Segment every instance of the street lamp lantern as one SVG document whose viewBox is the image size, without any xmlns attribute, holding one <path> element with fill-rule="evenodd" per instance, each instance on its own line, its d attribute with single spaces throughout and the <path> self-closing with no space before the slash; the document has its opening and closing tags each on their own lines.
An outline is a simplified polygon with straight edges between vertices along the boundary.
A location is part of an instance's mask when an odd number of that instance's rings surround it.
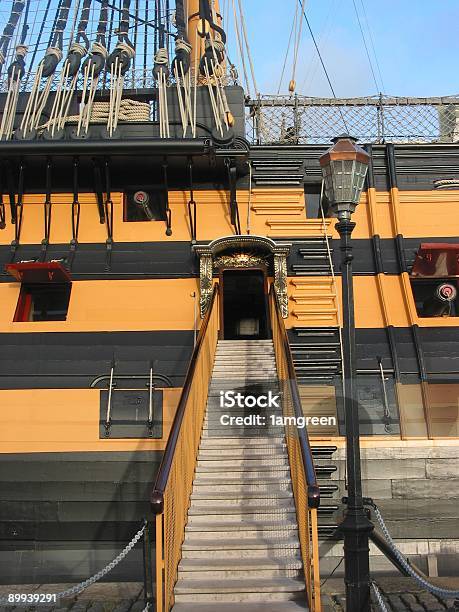
<svg viewBox="0 0 459 612">
<path fill-rule="evenodd" d="M 329 209 L 338 219 L 336 228 L 340 235 L 343 324 L 342 340 L 343 346 L 343 404 L 345 415 L 346 452 L 347 466 L 347 497 L 342 500 L 347 506 L 344 519 L 340 525 L 340 530 L 344 537 L 345 580 L 346 590 L 346 609 L 350 612 L 370 612 L 370 595 L 369 540 L 373 527 L 365 512 L 362 493 L 358 404 L 356 396 L 356 354 L 354 308 L 352 264 L 353 259 L 351 237 L 355 223 L 350 219 L 360 199 L 370 159 L 368 154 L 356 144 L 356 140 L 346 134 L 333 139 L 333 146 L 319 159 L 322 170 L 326 195 L 329 202 Z"/>
<path fill-rule="evenodd" d="M 369 162 L 369 154 L 356 144 L 357 140 L 349 135 L 343 134 L 333 139 L 333 146 L 322 155 L 319 159 L 324 179 L 325 193 L 330 204 L 330 208 L 334 215 L 340 219 L 350 217 L 359 202 L 360 197 L 364 184 Z"/>
</svg>

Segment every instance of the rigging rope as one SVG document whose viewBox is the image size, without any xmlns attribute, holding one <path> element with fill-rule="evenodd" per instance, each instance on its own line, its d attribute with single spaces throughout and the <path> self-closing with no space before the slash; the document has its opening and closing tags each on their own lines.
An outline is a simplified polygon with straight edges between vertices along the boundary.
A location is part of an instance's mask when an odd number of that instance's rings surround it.
<svg viewBox="0 0 459 612">
<path fill-rule="evenodd" d="M 370 42 L 373 52 L 380 81 L 382 88 L 382 92 L 386 92 L 386 90 L 382 76 L 380 67 L 376 51 L 372 33 L 366 11 L 365 7 L 364 0 L 361 0 L 362 9 L 363 9 L 364 18 L 366 23 L 369 36 Z"/>
<path fill-rule="evenodd" d="M 289 92 L 294 94 L 296 87 L 296 79 L 295 81 L 297 63 L 299 47 L 301 40 L 303 21 L 300 14 L 298 18 L 298 31 L 295 37 L 294 51 L 293 58 L 292 72 L 292 76 L 291 80 L 289 84 Z M 304 0 L 301 0 L 300 7 L 301 11 L 304 10 Z M 298 10 L 298 3 L 296 7 Z"/>
<path fill-rule="evenodd" d="M 318 55 L 326 77 L 328 83 L 332 92 L 334 98 L 336 99 L 337 97 L 327 70 L 323 59 L 321 54 L 312 29 L 309 20 L 303 7 L 302 0 L 297 0 L 302 9 L 302 13 L 305 20 L 316 50 Z M 349 131 L 343 114 L 339 108 L 340 115 L 343 122 L 346 133 Z"/>
<path fill-rule="evenodd" d="M 122 0 L 122 6 L 120 16 L 118 31 L 118 42 L 115 48 L 109 56 L 107 60 L 107 69 L 111 76 L 110 83 L 110 94 L 109 115 L 107 123 L 107 130 L 110 136 L 112 136 L 118 125 L 119 114 L 124 82 L 124 78 L 131 65 L 131 61 L 135 55 L 135 51 L 131 42 L 128 36 L 129 26 L 129 16 L 130 0 Z"/>
<path fill-rule="evenodd" d="M 13 134 L 14 124 L 19 94 L 20 83 L 25 71 L 25 58 L 27 51 L 26 45 L 18 45 L 16 48 L 16 54 L 14 62 L 8 67 L 8 90 L 0 126 L 0 140 L 5 139 L 10 139 Z"/>
<path fill-rule="evenodd" d="M 82 66 L 83 80 L 80 106 L 80 110 L 78 118 L 77 135 L 88 132 L 93 110 L 94 100 L 99 80 L 100 75 L 105 65 L 108 54 L 106 47 L 106 33 L 108 22 L 108 0 L 101 0 L 98 24 L 97 28 L 96 39 L 91 46 L 89 54 Z M 84 22 L 84 16 L 82 12 L 79 29 L 77 36 L 77 40 L 83 39 L 89 48 L 89 41 L 86 35 L 86 28 Z M 70 122 L 70 117 L 66 119 Z"/>
<path fill-rule="evenodd" d="M 31 0 L 28 0 L 20 38 L 20 42 L 15 49 L 15 58 L 8 68 L 7 74 L 8 76 L 8 90 L 0 126 L 0 140 L 4 139 L 11 139 L 14 129 L 14 123 L 19 95 L 20 82 L 25 73 L 25 58 L 28 49 L 25 43 L 29 27 L 28 24 L 28 18 Z M 0 63 L 0 73 L 2 66 Z"/>
<path fill-rule="evenodd" d="M 239 11 L 240 15 L 242 29 L 243 37 L 247 51 L 247 55 L 248 57 L 251 75 L 255 93 L 256 97 L 259 93 L 257 85 L 253 63 L 248 40 L 246 25 L 241 0 L 238 0 Z"/>
<path fill-rule="evenodd" d="M 327 45 L 335 26 L 335 21 L 336 13 L 335 9 L 337 0 L 331 0 L 328 11 L 323 23 L 320 35 L 320 44 L 321 48 L 325 48 Z M 313 82 L 317 69 L 320 65 L 320 61 L 317 56 L 311 54 L 308 63 L 303 81 L 301 85 L 301 89 L 310 90 L 310 83 Z"/>
<path fill-rule="evenodd" d="M 357 7 L 355 0 L 352 0 L 359 27 L 360 32 L 364 46 L 366 54 L 369 64 L 374 83 L 375 83 L 376 91 L 380 90 L 376 77 L 371 58 L 368 48 L 362 25 Z"/>
<path fill-rule="evenodd" d="M 7 23 L 4 28 L 3 33 L 0 39 L 0 73 L 1 75 L 2 68 L 7 58 L 8 50 L 9 46 L 25 6 L 25 0 L 15 0 L 11 9 L 11 12 Z"/>
<path fill-rule="evenodd" d="M 239 30 L 238 20 L 236 8 L 235 0 L 232 0 L 233 11 L 234 25 L 238 47 L 239 52 L 241 59 L 245 84 L 246 91 L 249 97 L 253 97 L 251 93 L 250 85 L 245 61 L 245 56 L 244 49 L 242 43 L 242 35 Z"/>
<path fill-rule="evenodd" d="M 279 96 L 280 92 L 285 71 L 287 61 L 290 49 L 293 33 L 295 28 L 297 15 L 298 11 L 298 6 L 299 5 L 295 4 L 295 10 L 294 17 L 292 21 L 292 24 L 288 41 L 286 52 L 284 58 L 284 60 L 278 87 L 277 92 Z"/>
<path fill-rule="evenodd" d="M 154 62 L 153 75 L 157 83 L 158 93 L 158 110 L 160 133 L 160 138 L 169 138 L 170 134 L 168 113 L 167 90 L 167 86 L 170 73 L 169 66 L 169 59 L 167 47 L 161 46 L 158 50 L 154 58 Z"/>
<path fill-rule="evenodd" d="M 48 124 L 51 130 L 51 135 L 54 137 L 56 129 L 61 130 L 64 128 L 72 99 L 77 85 L 78 75 L 82 59 L 87 54 L 90 43 L 86 34 L 92 0 L 84 0 L 79 23 L 77 29 L 77 34 L 74 42 L 70 45 L 67 57 L 64 64 L 56 90 L 54 101 Z M 75 21 L 77 16 L 77 11 L 75 14 Z"/>
<path fill-rule="evenodd" d="M 62 50 L 63 46 L 63 33 L 66 27 L 71 6 L 72 0 L 62 0 L 57 11 L 50 39 L 50 45 L 39 65 L 20 126 L 20 135 L 27 138 L 34 135 L 34 131 L 39 125 L 41 116 L 48 100 L 51 89 L 55 71 L 63 56 Z M 45 81 L 42 88 L 42 82 L 43 78 Z"/>
</svg>

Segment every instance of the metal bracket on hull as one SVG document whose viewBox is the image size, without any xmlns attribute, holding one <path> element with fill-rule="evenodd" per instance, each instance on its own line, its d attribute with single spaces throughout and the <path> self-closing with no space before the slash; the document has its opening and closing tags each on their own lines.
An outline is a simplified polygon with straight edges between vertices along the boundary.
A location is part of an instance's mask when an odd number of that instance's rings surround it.
<svg viewBox="0 0 459 612">
<path fill-rule="evenodd" d="M 68 258 L 68 266 L 71 271 L 72 268 L 78 242 L 80 215 L 80 210 L 79 193 L 78 182 L 79 160 L 76 156 L 73 161 L 73 197 L 71 213 L 72 238 L 70 242 L 70 252 Z"/>
<path fill-rule="evenodd" d="M 41 248 L 40 261 L 44 262 L 46 259 L 47 250 L 49 245 L 50 233 L 51 226 L 52 204 L 51 196 L 52 188 L 51 180 L 52 176 L 52 161 L 48 156 L 46 164 L 46 193 L 44 205 L 44 237 L 41 243 Z"/>
<path fill-rule="evenodd" d="M 165 211 L 166 231 L 166 235 L 168 236 L 172 235 L 171 220 L 172 222 L 172 212 L 169 206 L 169 201 L 168 170 L 168 165 L 167 158 L 164 158 L 163 167 L 163 174 L 165 197 Z"/>
<path fill-rule="evenodd" d="M 230 198 L 229 206 L 230 208 L 230 219 L 233 226 L 237 235 L 240 235 L 241 233 L 239 213 L 236 190 L 237 178 L 237 170 L 236 166 L 233 161 L 229 158 L 225 158 L 225 166 L 227 167 Z"/>
<path fill-rule="evenodd" d="M 193 162 L 191 156 L 188 161 L 189 178 L 189 182 L 190 198 L 188 202 L 188 211 L 190 224 L 191 242 L 193 246 L 196 242 L 197 222 L 197 212 L 196 203 L 194 199 L 193 184 Z"/>
<path fill-rule="evenodd" d="M 17 192 L 17 201 L 16 203 L 14 184 L 12 170 L 9 162 L 7 162 L 8 186 L 12 222 L 15 227 L 15 237 L 11 244 L 11 253 L 10 262 L 13 263 L 15 259 L 16 252 L 19 245 L 22 227 L 23 213 L 24 178 L 25 176 L 25 163 L 21 160 L 19 167 L 19 176 Z"/>
</svg>

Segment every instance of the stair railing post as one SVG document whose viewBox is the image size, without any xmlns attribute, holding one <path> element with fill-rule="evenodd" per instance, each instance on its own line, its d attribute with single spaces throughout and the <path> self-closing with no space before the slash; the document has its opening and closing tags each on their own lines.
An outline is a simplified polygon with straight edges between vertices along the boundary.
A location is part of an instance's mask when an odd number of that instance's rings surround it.
<svg viewBox="0 0 459 612">
<path fill-rule="evenodd" d="M 146 518 L 145 521 L 145 528 L 143 540 L 143 550 L 144 572 L 144 598 L 146 606 L 153 603 L 153 575 L 152 552 L 151 543 L 150 524 Z"/>
</svg>

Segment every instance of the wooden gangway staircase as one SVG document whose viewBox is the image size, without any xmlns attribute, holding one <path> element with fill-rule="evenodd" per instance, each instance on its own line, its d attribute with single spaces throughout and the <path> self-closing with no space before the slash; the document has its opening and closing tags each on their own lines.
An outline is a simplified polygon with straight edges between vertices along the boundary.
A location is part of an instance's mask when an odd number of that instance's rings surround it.
<svg viewBox="0 0 459 612">
<path fill-rule="evenodd" d="M 234 416 L 253 414 L 253 409 L 242 408 L 229 410 L 220 406 L 221 381 L 230 383 L 243 393 L 250 393 L 252 386 L 256 384 L 258 393 L 269 392 L 277 375 L 273 340 L 218 341 L 216 356 L 193 486 L 175 593 L 174 612 L 215 609 L 214 604 L 232 603 L 231 610 L 248 610 L 247 602 L 270 605 L 279 612 L 307 609 L 297 522 L 285 437 L 278 437 L 279 428 L 269 428 L 264 437 L 255 428 L 222 425 L 221 416 L 229 413 Z M 281 408 L 270 408 L 268 413 L 281 416 Z M 267 409 L 258 409 L 257 414 L 263 415 Z"/>
<path fill-rule="evenodd" d="M 257 409 L 225 409 L 220 403 L 220 391 L 232 386 L 242 393 L 249 392 L 256 386 L 258 394 L 271 390 L 280 392 L 280 407 L 271 406 L 266 412 L 275 416 L 301 416 L 301 404 L 287 336 L 274 291 L 269 294 L 273 340 L 251 341 L 218 341 L 218 293 L 215 289 L 211 306 L 202 325 L 171 433 L 151 498 L 153 511 L 156 515 L 156 611 L 191 612 L 217 610 L 224 612 L 298 612 L 302 610 L 321 611 L 317 514 L 320 496 L 311 449 L 306 431 L 290 424 L 284 426 L 272 425 L 269 417 L 264 428 L 222 424 L 222 411 L 238 417 Z"/>
</svg>

